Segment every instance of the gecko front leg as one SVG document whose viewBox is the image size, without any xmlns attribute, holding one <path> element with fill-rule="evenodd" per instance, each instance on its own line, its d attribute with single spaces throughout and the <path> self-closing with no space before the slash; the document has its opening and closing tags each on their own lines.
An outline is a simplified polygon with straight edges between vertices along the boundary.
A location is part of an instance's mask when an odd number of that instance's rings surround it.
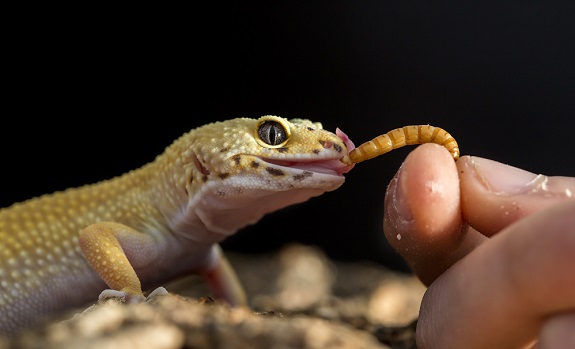
<svg viewBox="0 0 575 349">
<path fill-rule="evenodd" d="M 80 246 L 88 262 L 110 288 L 100 294 L 99 299 L 112 298 L 120 298 L 129 303 L 138 303 L 147 300 L 142 291 L 140 279 L 135 271 L 134 267 L 146 268 L 158 262 L 159 253 L 158 242 L 150 235 L 142 233 L 128 226 L 112 222 L 99 222 L 91 225 L 82 230 L 79 236 Z M 225 300 L 232 305 L 246 304 L 246 298 L 242 287 L 233 269 L 225 257 L 218 244 L 212 247 L 207 259 L 202 265 L 189 271 L 201 274 L 214 296 Z M 147 298 L 167 294 L 166 288 L 158 287 Z"/>
<path fill-rule="evenodd" d="M 130 303 L 143 302 L 146 298 L 142 292 L 141 283 L 132 265 L 146 265 L 153 262 L 159 254 L 154 246 L 155 240 L 150 236 L 125 225 L 112 222 L 100 222 L 88 226 L 80 232 L 79 241 L 82 252 L 91 266 L 111 289 L 103 291 L 100 295 L 100 299 L 107 298 L 121 298 Z M 131 257 L 132 262 L 128 259 L 127 254 Z"/>
</svg>

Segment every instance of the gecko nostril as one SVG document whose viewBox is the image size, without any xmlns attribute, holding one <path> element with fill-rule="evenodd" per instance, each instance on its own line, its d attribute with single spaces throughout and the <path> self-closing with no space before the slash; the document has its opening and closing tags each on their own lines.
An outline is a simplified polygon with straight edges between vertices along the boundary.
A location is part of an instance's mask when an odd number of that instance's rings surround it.
<svg viewBox="0 0 575 349">
<path fill-rule="evenodd" d="M 333 142 L 329 141 L 320 140 L 319 143 L 326 149 L 332 148 L 334 144 Z"/>
</svg>

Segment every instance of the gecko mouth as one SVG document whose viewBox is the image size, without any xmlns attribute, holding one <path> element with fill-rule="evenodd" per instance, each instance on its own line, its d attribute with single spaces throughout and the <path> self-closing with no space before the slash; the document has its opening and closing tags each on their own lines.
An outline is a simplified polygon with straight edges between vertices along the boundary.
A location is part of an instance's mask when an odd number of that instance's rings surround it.
<svg viewBox="0 0 575 349">
<path fill-rule="evenodd" d="M 321 160 L 299 161 L 282 160 L 266 158 L 262 158 L 260 159 L 270 164 L 287 168 L 310 172 L 319 173 L 337 176 L 341 176 L 345 173 L 349 172 L 353 166 L 344 165 L 339 159 L 325 159 Z"/>
</svg>

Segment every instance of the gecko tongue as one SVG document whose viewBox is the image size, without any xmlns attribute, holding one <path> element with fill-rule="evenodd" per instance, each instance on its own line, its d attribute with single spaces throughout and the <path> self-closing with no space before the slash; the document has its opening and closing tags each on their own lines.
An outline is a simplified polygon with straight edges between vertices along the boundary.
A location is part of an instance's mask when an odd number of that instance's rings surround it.
<svg viewBox="0 0 575 349">
<path fill-rule="evenodd" d="M 337 128 L 336 129 L 336 135 L 343 141 L 346 146 L 348 150 L 348 153 L 355 149 L 355 145 L 354 144 L 350 139 L 341 129 Z"/>
</svg>

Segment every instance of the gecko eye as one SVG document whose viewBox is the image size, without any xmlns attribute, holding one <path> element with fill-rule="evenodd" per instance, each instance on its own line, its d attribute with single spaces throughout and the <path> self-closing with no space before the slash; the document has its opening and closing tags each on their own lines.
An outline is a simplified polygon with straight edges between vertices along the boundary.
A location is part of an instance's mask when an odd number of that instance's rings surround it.
<svg viewBox="0 0 575 349">
<path fill-rule="evenodd" d="M 266 115 L 258 119 L 254 132 L 254 139 L 261 147 L 275 149 L 284 148 L 290 139 L 292 126 L 288 120 L 274 115 Z"/>
<path fill-rule="evenodd" d="M 279 122 L 273 121 L 266 121 L 259 125 L 258 131 L 258 135 L 261 140 L 267 144 L 273 146 L 277 146 L 283 144 L 287 139 L 287 133 L 284 127 Z"/>
</svg>

